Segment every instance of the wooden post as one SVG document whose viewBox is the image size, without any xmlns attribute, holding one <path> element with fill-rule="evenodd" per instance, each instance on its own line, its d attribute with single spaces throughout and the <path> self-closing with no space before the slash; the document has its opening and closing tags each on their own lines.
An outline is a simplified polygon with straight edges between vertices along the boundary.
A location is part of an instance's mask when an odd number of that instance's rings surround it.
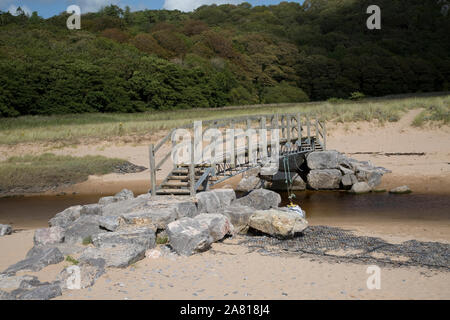
<svg viewBox="0 0 450 320">
<path fill-rule="evenodd" d="M 290 115 L 286 115 L 287 132 L 287 137 L 286 135 L 288 147 L 289 146 L 291 145 L 291 129 L 292 131 L 291 124 L 291 117 Z"/>
<path fill-rule="evenodd" d="M 311 138 L 310 125 L 310 121 L 309 116 L 306 117 L 307 125 L 307 132 L 308 140 L 308 144 L 311 144 Z"/>
<path fill-rule="evenodd" d="M 323 124 L 323 138 L 324 144 L 323 142 L 324 151 L 326 150 L 327 138 L 326 123 L 325 121 Z"/>
<path fill-rule="evenodd" d="M 193 139 L 191 141 L 190 157 L 189 170 L 190 194 L 192 197 L 195 196 L 196 193 L 195 188 L 195 160 L 194 151 L 195 145 Z"/>
<path fill-rule="evenodd" d="M 246 153 L 244 154 L 244 158 L 246 154 L 247 156 L 247 157 L 244 162 L 248 164 L 250 160 L 250 143 L 251 136 L 250 138 L 251 128 L 251 119 L 247 118 L 246 125 L 246 131 L 247 129 L 246 136 Z"/>
<path fill-rule="evenodd" d="M 262 116 L 260 121 L 260 131 L 259 140 L 259 147 L 261 147 L 260 151 L 259 149 L 259 155 L 260 153 L 261 160 L 265 160 L 267 156 L 267 138 L 266 121 L 266 117 Z"/>
<path fill-rule="evenodd" d="M 315 136 L 314 149 L 315 151 L 316 141 L 319 142 L 320 142 L 320 138 L 319 123 L 318 119 L 316 117 L 315 124 Z"/>
<path fill-rule="evenodd" d="M 149 154 L 150 170 L 151 188 L 151 192 L 152 196 L 156 196 L 156 172 L 155 157 L 154 146 L 152 143 L 149 148 Z"/>
<path fill-rule="evenodd" d="M 230 158 L 231 164 L 230 163 L 231 168 L 235 168 L 236 166 L 236 139 L 235 124 L 235 120 L 233 119 L 230 124 L 232 135 L 230 143 L 231 145 L 231 149 L 233 150 L 229 150 L 230 154 Z"/>
<path fill-rule="evenodd" d="M 302 132 L 301 119 L 301 114 L 299 113 L 296 114 L 297 124 L 297 131 L 298 135 L 297 136 L 298 140 L 297 140 L 300 144 L 301 145 Z"/>
</svg>

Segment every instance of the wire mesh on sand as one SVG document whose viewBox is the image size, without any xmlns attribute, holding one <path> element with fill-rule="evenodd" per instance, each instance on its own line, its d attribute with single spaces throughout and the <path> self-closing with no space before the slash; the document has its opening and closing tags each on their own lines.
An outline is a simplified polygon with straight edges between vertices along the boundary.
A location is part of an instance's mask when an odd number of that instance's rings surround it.
<svg viewBox="0 0 450 320">
<path fill-rule="evenodd" d="M 391 244 L 377 237 L 358 236 L 353 234 L 349 231 L 339 228 L 324 226 L 311 226 L 301 235 L 292 239 L 279 239 L 266 236 L 246 236 L 239 244 L 248 246 L 249 249 L 269 254 L 287 253 L 296 254 L 306 254 L 337 258 L 341 261 L 382 264 L 390 264 L 400 266 L 420 266 L 450 270 L 450 245 L 437 242 L 422 242 L 414 240 L 407 241 L 400 244 Z"/>
</svg>

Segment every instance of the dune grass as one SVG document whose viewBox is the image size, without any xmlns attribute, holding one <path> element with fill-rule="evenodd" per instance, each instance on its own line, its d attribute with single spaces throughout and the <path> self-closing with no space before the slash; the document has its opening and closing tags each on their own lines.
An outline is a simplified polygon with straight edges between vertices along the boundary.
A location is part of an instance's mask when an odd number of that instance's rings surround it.
<svg viewBox="0 0 450 320">
<path fill-rule="evenodd" d="M 53 142 L 75 143 L 85 139 L 99 139 L 111 141 L 122 136 L 142 136 L 152 134 L 158 131 L 173 128 L 190 123 L 194 120 L 205 120 L 221 118 L 228 118 L 247 115 L 294 112 L 301 112 L 312 116 L 317 116 L 324 120 L 338 122 L 371 121 L 375 119 L 382 123 L 398 121 L 407 110 L 418 108 L 424 108 L 423 116 L 414 123 L 418 125 L 431 121 L 449 123 L 450 95 L 430 97 L 414 97 L 383 99 L 367 99 L 354 102 L 350 101 L 332 100 L 325 102 L 278 105 L 247 106 L 213 109 L 197 109 L 166 111 L 156 111 L 143 113 L 125 114 L 103 114 L 99 113 L 67 115 L 41 116 L 27 116 L 15 118 L 0 118 L 0 144 L 13 145 L 20 143 L 40 142 L 44 143 Z"/>
<path fill-rule="evenodd" d="M 448 97 L 445 99 L 433 101 L 428 105 L 425 110 L 420 113 L 413 121 L 413 126 L 420 127 L 426 124 L 431 122 L 440 125 L 450 125 L 450 98 Z"/>
<path fill-rule="evenodd" d="M 38 192 L 51 189 L 55 187 L 85 181 L 91 175 L 101 175 L 113 172 L 116 166 L 126 163 L 126 160 L 108 158 L 100 156 L 88 156 L 82 157 L 60 156 L 47 153 L 38 156 L 30 155 L 19 157 L 12 157 L 7 160 L 0 163 L 0 193 L 13 192 L 16 190 L 21 194 L 25 191 L 34 192 Z"/>
</svg>

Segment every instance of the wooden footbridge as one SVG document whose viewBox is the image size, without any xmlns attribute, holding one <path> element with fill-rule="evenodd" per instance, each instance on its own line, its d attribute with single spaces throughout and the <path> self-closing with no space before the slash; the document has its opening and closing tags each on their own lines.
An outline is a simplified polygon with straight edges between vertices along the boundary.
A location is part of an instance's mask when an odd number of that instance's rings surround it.
<svg viewBox="0 0 450 320">
<path fill-rule="evenodd" d="M 217 184 L 257 166 L 266 167 L 269 159 L 278 161 L 279 158 L 326 149 L 326 124 L 318 119 L 311 119 L 298 113 L 296 114 L 273 114 L 259 115 L 203 121 L 200 128 L 197 123 L 172 130 L 156 145 L 150 145 L 150 163 L 151 191 L 152 195 L 162 194 L 185 195 L 193 196 L 198 192 L 204 191 Z M 174 137 L 178 129 L 191 137 L 200 136 L 200 139 L 190 139 L 188 151 L 188 161 L 173 161 L 173 152 L 177 144 Z M 200 148 L 202 151 L 200 159 L 196 159 L 195 152 L 189 152 Z M 204 145 L 204 137 L 208 135 L 209 147 Z M 208 158 L 204 155 L 208 149 Z"/>
</svg>

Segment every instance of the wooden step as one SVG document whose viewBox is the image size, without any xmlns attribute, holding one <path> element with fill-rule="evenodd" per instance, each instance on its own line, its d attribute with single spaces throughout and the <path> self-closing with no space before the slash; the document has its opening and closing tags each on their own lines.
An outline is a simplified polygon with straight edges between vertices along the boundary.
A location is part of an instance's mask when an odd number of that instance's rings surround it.
<svg viewBox="0 0 450 320">
<path fill-rule="evenodd" d="M 161 185 L 162 188 L 168 188 L 166 189 L 173 188 L 188 188 L 190 184 L 189 183 L 189 182 L 171 181 L 169 181 Z"/>
<path fill-rule="evenodd" d="M 189 170 L 185 168 L 176 168 L 178 169 L 174 169 L 172 173 L 174 174 L 172 175 L 187 175 L 189 174 Z M 203 174 L 203 169 L 201 168 L 196 168 L 195 171 L 198 176 L 199 174 Z"/>
<path fill-rule="evenodd" d="M 190 190 L 188 189 L 161 189 L 157 191 L 158 196 L 159 195 L 172 195 L 170 194 L 177 195 L 190 195 Z"/>
</svg>

